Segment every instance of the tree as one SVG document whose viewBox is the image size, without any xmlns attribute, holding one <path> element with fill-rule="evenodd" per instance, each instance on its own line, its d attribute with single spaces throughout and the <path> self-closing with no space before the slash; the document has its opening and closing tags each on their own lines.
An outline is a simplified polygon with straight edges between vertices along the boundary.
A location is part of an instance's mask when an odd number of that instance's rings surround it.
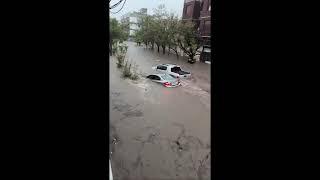
<svg viewBox="0 0 320 180">
<path fill-rule="evenodd" d="M 125 30 L 124 25 L 120 24 L 119 23 L 115 18 L 111 18 L 109 23 L 110 25 L 110 39 L 109 41 L 110 53 L 112 56 L 112 49 L 118 41 L 123 41 L 127 40 L 128 36 L 128 34 Z"/>
<path fill-rule="evenodd" d="M 167 25 L 167 27 L 168 43 L 168 55 L 170 52 L 170 50 L 173 50 L 175 53 L 177 57 L 177 59 L 179 58 L 178 47 L 177 37 L 178 31 L 178 17 L 173 14 L 169 14 L 171 15 L 167 17 L 168 22 Z"/>
<path fill-rule="evenodd" d="M 168 12 L 167 12 L 164 4 L 160 4 L 157 8 L 154 9 L 155 27 L 154 27 L 156 32 L 155 35 L 155 42 L 157 46 L 159 53 L 159 47 L 161 46 L 163 50 L 163 54 L 165 54 L 165 48 L 168 43 L 168 32 L 167 34 L 168 29 L 167 25 L 168 21 L 167 19 L 168 15 Z"/>
<path fill-rule="evenodd" d="M 120 36 L 121 31 L 120 33 L 120 28 L 118 24 L 118 21 L 116 19 L 112 18 L 111 18 L 109 23 L 110 25 L 110 37 L 109 41 L 110 53 L 112 56 L 112 47 L 114 46 L 114 42 L 118 39 L 119 39 L 121 35 Z"/>
<path fill-rule="evenodd" d="M 153 49 L 154 44 L 155 40 L 156 29 L 156 25 L 154 21 L 154 17 L 152 16 L 146 16 L 141 19 L 141 26 L 139 30 L 137 31 L 138 37 L 140 37 L 143 42 L 146 46 L 147 48 L 148 44 L 150 44 L 153 46 L 151 48 Z"/>
<path fill-rule="evenodd" d="M 195 63 L 195 61 L 194 57 L 199 54 L 201 54 L 197 51 L 201 46 L 200 41 L 198 37 L 198 35 L 194 27 L 196 26 L 192 23 L 188 22 L 180 22 L 178 26 L 178 28 L 177 41 L 180 49 L 182 49 L 185 54 L 189 57 L 188 62 L 191 63 Z"/>
</svg>

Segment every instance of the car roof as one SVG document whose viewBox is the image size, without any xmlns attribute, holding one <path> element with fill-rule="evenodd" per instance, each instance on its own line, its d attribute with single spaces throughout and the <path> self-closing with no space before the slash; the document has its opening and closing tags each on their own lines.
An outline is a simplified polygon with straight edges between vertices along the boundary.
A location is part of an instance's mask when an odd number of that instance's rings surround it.
<svg viewBox="0 0 320 180">
<path fill-rule="evenodd" d="M 151 74 L 149 75 L 153 75 L 162 76 L 166 74 Z"/>
<path fill-rule="evenodd" d="M 161 64 L 159 65 L 166 66 L 177 66 L 179 65 L 173 64 Z"/>
</svg>

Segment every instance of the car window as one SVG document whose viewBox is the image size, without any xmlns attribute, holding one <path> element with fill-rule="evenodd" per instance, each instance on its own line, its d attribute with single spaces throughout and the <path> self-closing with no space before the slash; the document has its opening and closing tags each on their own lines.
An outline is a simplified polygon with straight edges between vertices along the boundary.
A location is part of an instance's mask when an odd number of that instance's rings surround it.
<svg viewBox="0 0 320 180">
<path fill-rule="evenodd" d="M 155 75 L 154 78 L 154 80 L 161 80 L 161 78 L 159 76 Z"/>
<path fill-rule="evenodd" d="M 152 79 L 154 79 L 154 75 L 151 75 L 147 76 L 147 78 Z"/>
<path fill-rule="evenodd" d="M 157 69 L 163 70 L 167 70 L 167 67 L 163 66 L 157 66 Z"/>
<path fill-rule="evenodd" d="M 177 72 L 181 71 L 181 68 L 179 67 L 175 67 L 171 68 L 172 73 L 173 72 Z"/>
<path fill-rule="evenodd" d="M 160 76 L 165 80 L 174 80 L 176 79 L 171 76 L 167 74 Z"/>
</svg>

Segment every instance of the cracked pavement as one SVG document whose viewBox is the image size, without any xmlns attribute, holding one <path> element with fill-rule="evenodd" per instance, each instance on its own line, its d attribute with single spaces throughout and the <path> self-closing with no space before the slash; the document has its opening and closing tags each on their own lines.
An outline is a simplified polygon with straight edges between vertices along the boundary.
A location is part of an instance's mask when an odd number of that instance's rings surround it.
<svg viewBox="0 0 320 180">
<path fill-rule="evenodd" d="M 126 79 L 122 79 L 120 70 L 116 66 L 116 61 L 114 57 L 110 57 L 110 135 L 109 139 L 110 149 L 110 157 L 115 180 L 124 180 L 139 179 L 143 180 L 178 179 L 203 180 L 210 179 L 210 163 L 211 159 L 210 142 L 210 94 L 203 87 L 211 85 L 205 85 L 205 79 L 210 84 L 210 72 L 202 72 L 192 80 L 185 82 L 185 86 L 174 88 L 166 88 L 160 85 L 142 78 L 137 81 L 133 81 Z M 163 57 L 141 47 L 137 47 L 132 43 L 128 43 L 129 46 L 127 56 L 139 65 L 139 70 L 144 74 L 150 74 L 152 65 L 160 63 L 166 63 L 168 56 L 164 55 Z M 197 84 L 193 82 L 200 82 L 203 84 Z M 208 77 L 203 76 L 208 73 Z"/>
</svg>

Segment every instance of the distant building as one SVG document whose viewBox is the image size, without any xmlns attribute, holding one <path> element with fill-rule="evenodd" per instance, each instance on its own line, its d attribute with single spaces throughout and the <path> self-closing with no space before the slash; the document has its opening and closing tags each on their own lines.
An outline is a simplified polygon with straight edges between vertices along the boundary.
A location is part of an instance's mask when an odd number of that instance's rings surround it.
<svg viewBox="0 0 320 180">
<path fill-rule="evenodd" d="M 147 8 L 141 8 L 139 12 L 142 14 L 148 15 L 147 14 Z"/>
<path fill-rule="evenodd" d="M 123 16 L 122 15 L 121 23 L 126 24 L 128 35 L 129 33 L 129 40 L 131 40 L 134 36 L 137 30 L 139 30 L 140 26 L 139 23 L 139 19 L 144 16 L 147 15 L 147 8 L 141 8 L 138 12 L 134 12 L 128 13 Z"/>
<path fill-rule="evenodd" d="M 136 31 L 139 29 L 138 26 L 138 22 L 137 17 L 129 17 L 130 26 L 129 31 L 129 37 L 130 37 L 134 36 Z"/>
</svg>

